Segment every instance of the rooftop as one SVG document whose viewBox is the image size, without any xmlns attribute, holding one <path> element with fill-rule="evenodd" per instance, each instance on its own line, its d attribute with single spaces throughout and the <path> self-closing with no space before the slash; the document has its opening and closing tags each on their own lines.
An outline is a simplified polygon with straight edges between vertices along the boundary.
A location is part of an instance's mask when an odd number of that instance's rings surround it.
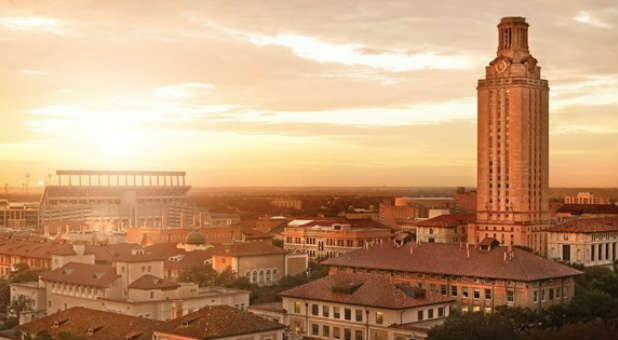
<svg viewBox="0 0 618 340">
<path fill-rule="evenodd" d="M 548 229 L 548 231 L 553 232 L 587 233 L 600 232 L 607 232 L 609 231 L 618 232 L 618 218 L 614 217 L 598 217 L 596 218 L 585 218 L 568 221 L 559 225 L 554 226 Z"/>
<path fill-rule="evenodd" d="M 164 279 L 159 278 L 149 274 L 147 274 L 142 276 L 130 284 L 129 288 L 133 289 L 148 290 L 152 289 L 171 290 L 181 286 L 176 282 Z"/>
<path fill-rule="evenodd" d="M 567 213 L 572 215 L 593 214 L 613 214 L 618 215 L 618 206 L 611 204 L 564 204 L 555 212 L 560 213 Z"/>
<path fill-rule="evenodd" d="M 475 277 L 481 278 L 526 281 L 531 281 L 554 278 L 567 277 L 581 274 L 581 272 L 565 265 L 557 263 L 516 247 L 512 248 L 513 254 L 511 259 L 506 255 L 509 247 L 499 246 L 484 251 L 477 247 L 455 244 L 425 243 L 419 245 L 414 243 L 408 243 L 400 247 L 396 247 L 389 242 L 366 249 L 361 249 L 350 252 L 338 257 L 325 260 L 325 265 L 354 268 L 386 270 L 392 271 Z"/>
<path fill-rule="evenodd" d="M 120 277 L 112 266 L 108 265 L 87 264 L 71 262 L 60 268 L 51 271 L 45 272 L 40 275 L 40 278 L 45 281 L 49 281 L 97 287 L 107 287 Z"/>
<path fill-rule="evenodd" d="M 280 296 L 313 300 L 391 309 L 403 309 L 453 301 L 455 299 L 439 295 L 428 295 L 425 290 L 403 283 L 394 281 L 387 275 L 378 275 L 354 273 L 337 273 L 282 292 Z"/>
<path fill-rule="evenodd" d="M 280 330 L 284 329 L 285 326 L 273 321 L 258 316 L 250 312 L 241 310 L 226 305 L 208 306 L 197 311 L 167 322 L 165 328 L 160 331 L 163 333 L 198 339 L 213 339 L 240 336 L 253 333 Z"/>
<path fill-rule="evenodd" d="M 37 320 L 18 326 L 17 329 L 23 333 L 27 333 L 34 337 L 41 332 L 46 332 L 54 338 L 58 338 L 61 333 L 73 335 L 80 339 L 91 340 L 122 339 L 129 339 L 134 340 L 141 339 L 148 340 L 152 339 L 152 334 L 155 329 L 159 329 L 165 326 L 164 322 L 143 318 L 79 307 L 74 307 L 63 311 L 49 315 Z"/>
<path fill-rule="evenodd" d="M 254 242 L 237 242 L 219 245 L 215 246 L 212 251 L 212 255 L 225 256 L 234 256 L 236 257 L 251 256 L 276 255 L 288 253 L 282 248 L 274 246 L 271 242 L 256 241 Z"/>
<path fill-rule="evenodd" d="M 475 220 L 475 213 L 469 213 L 467 214 L 453 214 L 441 215 L 428 219 L 417 222 L 416 225 L 422 227 L 429 227 L 440 228 L 442 227 L 446 228 L 450 228 L 474 222 Z"/>
</svg>

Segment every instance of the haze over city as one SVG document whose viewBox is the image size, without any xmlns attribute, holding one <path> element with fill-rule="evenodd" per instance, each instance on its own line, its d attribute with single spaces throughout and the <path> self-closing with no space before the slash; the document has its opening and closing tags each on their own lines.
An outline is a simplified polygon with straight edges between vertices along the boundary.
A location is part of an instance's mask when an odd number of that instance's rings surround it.
<svg viewBox="0 0 618 340">
<path fill-rule="evenodd" d="M 30 172 L 32 186 L 57 169 L 185 169 L 193 186 L 359 186 L 387 185 L 448 186 L 476 184 L 476 83 L 496 52 L 496 19 L 508 15 L 524 15 L 530 23 L 530 51 L 539 61 L 543 78 L 550 81 L 550 118 L 549 185 L 553 187 L 615 187 L 617 180 L 617 61 L 616 2 L 607 1 L 522 1 L 505 4 L 476 1 L 439 3 L 368 1 L 311 3 L 292 1 L 257 2 L 153 1 L 148 3 L 123 1 L 89 2 L 0 1 L 0 67 L 3 75 L 0 87 L 0 179 L 18 188 Z"/>
</svg>

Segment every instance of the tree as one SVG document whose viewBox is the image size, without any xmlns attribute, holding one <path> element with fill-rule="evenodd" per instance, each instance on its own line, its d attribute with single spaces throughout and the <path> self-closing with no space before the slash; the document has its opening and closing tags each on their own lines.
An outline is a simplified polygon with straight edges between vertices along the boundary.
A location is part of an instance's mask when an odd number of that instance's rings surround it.
<svg viewBox="0 0 618 340">
<path fill-rule="evenodd" d="M 189 267 L 182 271 L 179 276 L 178 281 L 183 282 L 191 282 L 196 283 L 200 286 L 205 286 L 214 285 L 217 274 L 215 270 L 208 264 L 198 264 Z"/>
<path fill-rule="evenodd" d="M 13 271 L 9 274 L 9 283 L 27 282 L 32 281 L 38 281 L 40 274 L 45 270 L 41 269 L 37 269 L 33 270 L 29 268 L 29 266 L 25 263 L 18 263 L 13 266 Z"/>
<path fill-rule="evenodd" d="M 615 322 L 606 322 L 598 319 L 584 323 L 577 323 L 565 325 L 565 326 L 558 329 L 539 329 L 531 330 L 525 337 L 525 339 L 553 340 L 566 339 L 591 339 L 618 339 L 618 331 Z"/>
<path fill-rule="evenodd" d="M 428 334 L 428 339 L 520 339 L 520 334 L 514 330 L 513 325 L 509 319 L 497 313 L 489 314 L 485 314 L 482 312 L 475 312 L 461 313 L 453 311 L 443 324 L 432 328 Z"/>
</svg>

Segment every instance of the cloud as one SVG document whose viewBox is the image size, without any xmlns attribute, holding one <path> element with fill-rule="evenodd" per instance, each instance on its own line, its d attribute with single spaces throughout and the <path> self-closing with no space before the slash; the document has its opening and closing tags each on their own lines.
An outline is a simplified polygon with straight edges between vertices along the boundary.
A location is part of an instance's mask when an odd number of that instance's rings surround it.
<svg viewBox="0 0 618 340">
<path fill-rule="evenodd" d="M 0 17 L 0 26 L 2 26 L 6 29 L 14 31 L 19 31 L 41 33 L 49 33 L 59 35 L 65 35 L 69 33 L 68 30 L 62 22 L 54 18 L 44 17 Z"/>
<path fill-rule="evenodd" d="M 44 75 L 47 73 L 43 72 L 34 70 L 26 69 L 21 69 L 19 70 L 22 74 L 32 76 L 37 76 Z"/>
<path fill-rule="evenodd" d="M 572 17 L 573 20 L 577 22 L 599 28 L 609 28 L 612 27 L 608 24 L 604 22 L 599 19 L 592 16 L 586 11 L 580 11 L 576 16 Z"/>
<path fill-rule="evenodd" d="M 395 72 L 400 72 L 427 69 L 449 70 L 456 69 L 470 69 L 473 64 L 466 56 L 458 55 L 442 55 L 432 51 L 413 53 L 408 53 L 396 50 L 390 51 L 373 49 L 356 43 L 329 43 L 313 37 L 291 34 L 281 34 L 273 36 L 254 34 L 249 34 L 248 40 L 256 46 L 266 46 L 271 45 L 284 47 L 289 49 L 299 57 L 323 63 L 337 63 L 345 65 L 360 65 Z"/>
<path fill-rule="evenodd" d="M 169 98 L 175 99 L 184 98 L 194 97 L 201 91 L 214 89 L 214 85 L 207 83 L 192 82 L 190 83 L 184 83 L 164 86 L 158 88 L 154 90 L 153 95 L 154 97 Z"/>
</svg>

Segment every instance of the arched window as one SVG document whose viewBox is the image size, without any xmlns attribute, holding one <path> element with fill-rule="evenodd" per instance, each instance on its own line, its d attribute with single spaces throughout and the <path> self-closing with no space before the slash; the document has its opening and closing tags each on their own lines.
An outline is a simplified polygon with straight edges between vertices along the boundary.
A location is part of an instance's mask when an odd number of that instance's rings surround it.
<svg viewBox="0 0 618 340">
<path fill-rule="evenodd" d="M 266 282 L 269 283 L 271 282 L 271 273 L 270 269 L 267 269 L 266 272 Z"/>
<path fill-rule="evenodd" d="M 257 275 L 257 271 L 254 271 L 252 275 L 252 278 L 251 283 L 256 283 L 258 278 Z"/>
<path fill-rule="evenodd" d="M 260 270 L 259 275 L 259 282 L 261 282 L 259 283 L 264 282 L 264 271 L 262 270 Z"/>
</svg>

